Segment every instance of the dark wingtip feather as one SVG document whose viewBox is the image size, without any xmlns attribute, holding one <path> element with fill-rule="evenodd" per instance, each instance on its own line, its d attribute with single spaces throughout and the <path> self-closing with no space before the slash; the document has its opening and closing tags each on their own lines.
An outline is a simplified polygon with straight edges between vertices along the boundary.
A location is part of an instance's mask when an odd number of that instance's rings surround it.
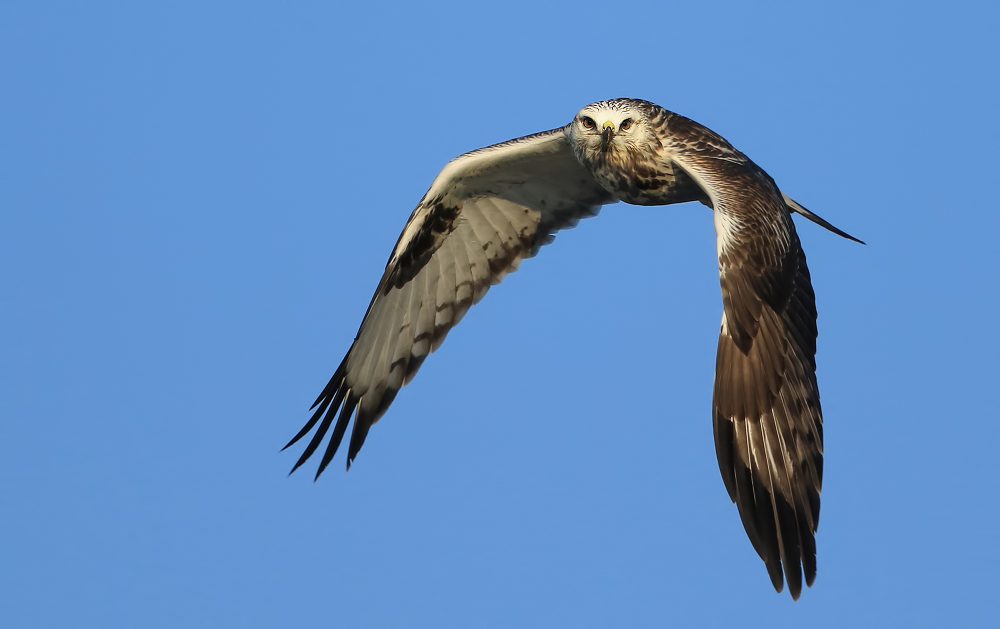
<svg viewBox="0 0 1000 629">
<path fill-rule="evenodd" d="M 359 407 L 352 432 L 347 459 L 347 469 L 349 470 L 351 464 L 359 451 L 362 447 L 372 423 L 371 418 L 363 413 L 363 408 Z"/>
<path fill-rule="evenodd" d="M 799 538 L 799 525 L 794 507 L 780 493 L 771 496 L 776 516 L 778 543 L 786 581 L 792 598 L 797 600 L 802 591 L 801 544 Z"/>
<path fill-rule="evenodd" d="M 303 427 L 281 450 L 285 450 L 305 436 L 315 425 L 332 401 L 336 400 L 331 411 L 335 413 L 343 397 L 342 393 L 345 378 L 347 359 L 350 355 L 350 351 L 344 359 L 313 404 L 311 405 L 310 410 L 318 408 L 311 418 Z M 292 469 L 293 473 L 298 465 Z"/>
<path fill-rule="evenodd" d="M 332 435 L 314 477 L 315 482 L 320 476 L 334 457 L 341 443 L 347 427 L 357 405 L 357 401 L 348 393 L 346 400 L 345 400 Z"/>
<path fill-rule="evenodd" d="M 802 562 L 806 585 L 810 587 L 813 585 L 816 575 L 817 570 L 816 547 L 815 536 L 808 530 L 808 526 L 803 522 L 800 537 L 803 543 L 802 554 Z"/>
<path fill-rule="evenodd" d="M 776 592 L 781 593 L 784 587 L 784 581 L 780 561 L 776 558 L 770 558 L 765 561 L 765 565 L 772 584 Z"/>
<path fill-rule="evenodd" d="M 792 572 L 799 577 L 798 580 L 788 579 L 789 585 L 789 592 L 793 600 L 798 600 L 801 594 L 802 589 L 801 580 L 801 573 L 800 575 L 797 569 Z"/>
<path fill-rule="evenodd" d="M 347 392 L 341 387 L 330 402 L 329 406 L 323 406 L 316 412 L 311 420 L 303 430 L 308 431 L 318 418 L 325 411 L 323 419 L 309 443 L 296 463 L 291 470 L 290 474 L 294 472 L 311 457 L 322 441 L 331 424 L 336 413 L 342 402 L 344 397 Z M 301 438 L 298 435 L 295 439 Z"/>
<path fill-rule="evenodd" d="M 297 461 L 293 466 L 291 470 L 289 471 L 288 476 L 290 476 L 302 466 L 309 457 L 306 453 L 303 453 Z"/>
<path fill-rule="evenodd" d="M 303 427 L 281 450 L 281 452 L 293 445 L 308 433 L 313 427 L 325 411 L 331 400 L 327 398 L 322 405 L 312 416 Z"/>
</svg>

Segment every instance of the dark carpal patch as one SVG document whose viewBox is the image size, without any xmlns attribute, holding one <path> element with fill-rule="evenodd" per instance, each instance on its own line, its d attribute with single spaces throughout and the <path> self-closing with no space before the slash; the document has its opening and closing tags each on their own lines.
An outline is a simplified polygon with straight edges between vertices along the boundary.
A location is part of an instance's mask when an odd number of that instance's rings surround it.
<svg viewBox="0 0 1000 629">
<path fill-rule="evenodd" d="M 397 264 L 391 271 L 382 291 L 386 293 L 392 288 L 399 288 L 412 279 L 428 261 L 444 239 L 453 229 L 461 208 L 458 204 L 447 204 L 439 200 L 435 200 L 430 203 L 433 208 L 427 217 L 415 236 L 401 254 Z"/>
</svg>

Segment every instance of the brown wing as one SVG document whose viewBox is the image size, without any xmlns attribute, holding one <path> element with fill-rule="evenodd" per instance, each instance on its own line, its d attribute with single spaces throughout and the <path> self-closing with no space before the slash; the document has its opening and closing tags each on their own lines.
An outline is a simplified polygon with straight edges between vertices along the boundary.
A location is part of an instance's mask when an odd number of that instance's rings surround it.
<svg viewBox="0 0 1000 629">
<path fill-rule="evenodd" d="M 354 344 L 315 403 L 313 416 L 285 448 L 318 427 L 292 471 L 302 465 L 319 447 L 332 425 L 333 430 L 316 473 L 317 479 L 337 452 L 353 414 L 355 418 L 347 458 L 348 468 L 364 442 L 370 427 L 384 414 L 400 388 L 412 378 L 429 353 L 436 350 L 469 308 L 525 258 L 534 254 L 559 229 L 574 225 L 581 218 L 595 215 L 600 205 L 614 201 L 574 158 L 562 128 L 485 148 L 456 158 L 443 169 L 406 224 L 364 318 Z"/>
<path fill-rule="evenodd" d="M 805 258 L 782 195 L 771 178 L 742 154 L 726 151 L 715 157 L 712 147 L 701 146 L 698 151 L 680 152 L 675 159 L 709 195 L 714 208 L 720 276 L 724 308 L 718 349 L 714 393 L 714 432 L 719 465 L 729 495 L 736 504 L 751 543 L 765 563 L 774 588 L 781 592 L 784 572 L 793 599 L 801 593 L 803 571 L 807 585 L 812 585 L 816 572 L 815 534 L 818 524 L 822 470 L 822 417 L 815 375 L 816 323 L 815 301 Z"/>
</svg>

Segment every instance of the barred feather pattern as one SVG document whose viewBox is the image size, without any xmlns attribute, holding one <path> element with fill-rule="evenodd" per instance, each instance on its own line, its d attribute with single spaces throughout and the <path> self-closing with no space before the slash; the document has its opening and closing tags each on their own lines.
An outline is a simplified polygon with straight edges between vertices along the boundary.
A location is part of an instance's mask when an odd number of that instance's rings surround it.
<svg viewBox="0 0 1000 629">
<path fill-rule="evenodd" d="M 348 468 L 361 448 L 372 425 L 384 414 L 400 389 L 412 379 L 427 356 L 439 348 L 448 333 L 486 292 L 552 239 L 555 232 L 575 225 L 581 219 L 596 215 L 601 205 L 615 201 L 573 157 L 563 129 L 557 129 L 470 152 L 447 165 L 414 211 L 397 242 L 353 345 L 314 404 L 312 417 L 285 447 L 287 448 L 316 429 L 294 467 L 293 472 L 318 451 L 329 435 L 316 474 L 317 479 L 336 454 L 353 418 L 347 461 Z"/>
<path fill-rule="evenodd" d="M 815 375 L 816 327 L 815 300 L 806 263 L 789 211 L 799 211 L 765 172 L 716 133 L 691 120 L 644 101 L 629 102 L 626 115 L 635 115 L 645 127 L 630 134 L 631 151 L 611 151 L 591 141 L 590 150 L 578 148 L 576 153 L 606 187 L 619 190 L 638 176 L 637 160 L 645 164 L 643 172 L 683 172 L 706 197 L 702 200 L 714 209 L 723 313 L 717 357 L 713 402 L 713 424 L 719 467 L 730 498 L 736 503 L 748 537 L 765 564 L 773 586 L 780 592 L 786 579 L 793 599 L 800 596 L 803 578 L 811 586 L 816 576 L 816 543 L 822 480 L 822 415 Z M 673 193 L 647 185 L 642 199 L 628 201 L 653 205 L 671 202 Z"/>
</svg>

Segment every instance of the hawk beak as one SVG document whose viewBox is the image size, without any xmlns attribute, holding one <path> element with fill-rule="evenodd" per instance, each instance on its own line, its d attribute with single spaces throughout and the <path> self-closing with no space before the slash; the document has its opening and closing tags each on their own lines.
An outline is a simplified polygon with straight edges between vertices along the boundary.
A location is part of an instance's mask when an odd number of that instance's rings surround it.
<svg viewBox="0 0 1000 629">
<path fill-rule="evenodd" d="M 603 129 L 601 134 L 603 142 L 606 146 L 610 142 L 613 136 L 615 131 L 613 123 L 607 120 L 603 125 Z"/>
</svg>

